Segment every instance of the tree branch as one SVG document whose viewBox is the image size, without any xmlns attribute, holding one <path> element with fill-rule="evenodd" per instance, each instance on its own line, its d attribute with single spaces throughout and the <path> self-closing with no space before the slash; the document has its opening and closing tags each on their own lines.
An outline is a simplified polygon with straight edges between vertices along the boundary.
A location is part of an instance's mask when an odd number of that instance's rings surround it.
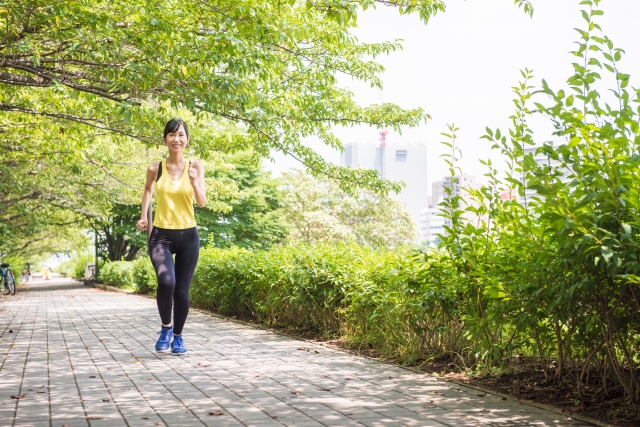
<svg viewBox="0 0 640 427">
<path fill-rule="evenodd" d="M 0 72 L 0 83 L 4 83 L 12 85 L 28 86 L 37 87 L 47 87 L 51 85 L 51 80 L 41 77 L 35 78 L 3 72 Z"/>
<path fill-rule="evenodd" d="M 99 129 L 108 131 L 124 135 L 141 141 L 148 144 L 161 145 L 149 137 L 134 134 L 121 129 L 111 127 L 101 120 L 90 118 L 80 117 L 67 114 L 57 113 L 52 113 L 16 106 L 14 105 L 0 104 L 0 111 L 15 112 L 19 112 L 29 114 L 62 119 L 79 123 Z"/>
</svg>

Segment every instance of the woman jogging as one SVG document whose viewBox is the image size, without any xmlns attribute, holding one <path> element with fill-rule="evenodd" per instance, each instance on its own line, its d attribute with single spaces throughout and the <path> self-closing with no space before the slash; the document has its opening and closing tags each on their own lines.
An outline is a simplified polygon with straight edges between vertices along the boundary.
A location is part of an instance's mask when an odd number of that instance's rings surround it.
<svg viewBox="0 0 640 427">
<path fill-rule="evenodd" d="M 157 303 L 162 325 L 159 338 L 156 344 L 156 351 L 165 351 L 171 348 L 171 353 L 182 354 L 187 352 L 182 339 L 182 332 L 189 310 L 189 289 L 199 255 L 200 243 L 194 215 L 193 198 L 200 208 L 206 204 L 204 173 L 203 165 L 197 161 L 190 161 L 184 158 L 184 151 L 189 142 L 188 127 L 181 119 L 172 119 L 165 126 L 163 139 L 168 148 L 168 157 L 165 161 L 155 162 L 148 167 L 142 197 L 142 212 L 136 228 L 144 232 L 148 227 L 147 209 L 151 201 L 154 183 L 156 184 L 156 212 L 148 244 L 150 257 L 157 275 L 158 284 L 157 293 Z M 175 253 L 175 263 L 171 255 Z"/>
</svg>

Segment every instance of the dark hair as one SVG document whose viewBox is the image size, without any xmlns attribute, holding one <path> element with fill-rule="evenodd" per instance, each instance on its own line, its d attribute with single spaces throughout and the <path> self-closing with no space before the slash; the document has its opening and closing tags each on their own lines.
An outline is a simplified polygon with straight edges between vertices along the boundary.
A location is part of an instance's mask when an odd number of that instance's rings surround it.
<svg viewBox="0 0 640 427">
<path fill-rule="evenodd" d="M 165 126 L 164 131 L 164 139 L 170 133 L 172 133 L 177 132 L 180 126 L 182 125 L 186 134 L 187 138 L 189 137 L 188 128 L 186 124 L 183 120 L 176 118 L 174 118 L 167 122 Z"/>
</svg>

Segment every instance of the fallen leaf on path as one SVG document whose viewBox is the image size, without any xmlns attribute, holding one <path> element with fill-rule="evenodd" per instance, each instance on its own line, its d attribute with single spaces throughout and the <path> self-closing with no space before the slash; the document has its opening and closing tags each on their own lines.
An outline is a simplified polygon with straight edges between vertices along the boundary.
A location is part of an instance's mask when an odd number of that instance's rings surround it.
<svg viewBox="0 0 640 427">
<path fill-rule="evenodd" d="M 430 404 L 424 404 L 423 407 L 426 408 L 436 408 L 436 405 Z"/>
<path fill-rule="evenodd" d="M 296 390 L 292 390 L 291 392 L 290 390 L 290 393 L 295 394 L 301 394 L 301 392 Z"/>
<path fill-rule="evenodd" d="M 96 376 L 94 375 L 90 376 L 88 377 L 90 378 L 96 378 Z"/>
<path fill-rule="evenodd" d="M 260 375 L 256 375 L 252 378 L 255 379 L 260 377 Z"/>
<path fill-rule="evenodd" d="M 85 418 L 88 420 L 98 420 L 103 419 L 103 417 L 91 416 Z"/>
<path fill-rule="evenodd" d="M 326 388 L 319 388 L 321 387 L 317 388 L 317 390 L 322 391 L 330 391 L 330 389 Z"/>
<path fill-rule="evenodd" d="M 37 391 L 37 393 L 40 393 L 43 394 L 47 392 L 43 391 Z"/>
<path fill-rule="evenodd" d="M 156 378 L 145 378 L 145 380 L 153 380 Z"/>
<path fill-rule="evenodd" d="M 110 402 L 110 400 L 108 399 L 102 399 L 103 402 Z"/>
<path fill-rule="evenodd" d="M 346 380 L 355 380 L 352 378 L 347 377 L 347 378 L 344 379 Z"/>
<path fill-rule="evenodd" d="M 296 350 L 300 350 L 304 351 L 306 349 L 303 347 L 301 347 Z"/>
<path fill-rule="evenodd" d="M 210 412 L 209 415 L 219 416 L 224 414 L 224 412 L 222 411 L 212 411 L 214 412 Z"/>
<path fill-rule="evenodd" d="M 62 424 L 62 427 L 68 427 L 68 424 Z"/>
<path fill-rule="evenodd" d="M 314 353 L 319 354 L 319 351 L 315 350 L 314 349 Z"/>
<path fill-rule="evenodd" d="M 320 377 L 325 378 L 330 378 L 330 376 L 328 375 L 320 375 Z"/>
<path fill-rule="evenodd" d="M 149 420 L 149 418 L 147 417 L 142 417 L 141 419 L 145 420 Z"/>
<path fill-rule="evenodd" d="M 22 399 L 26 397 L 26 392 L 25 394 L 19 395 L 12 395 L 11 398 L 14 399 Z"/>
<path fill-rule="evenodd" d="M 241 393 L 249 393 L 252 391 L 250 390 L 242 390 Z"/>
<path fill-rule="evenodd" d="M 9 333 L 13 333 L 13 330 L 9 330 Z"/>
<path fill-rule="evenodd" d="M 476 396 L 480 397 L 484 397 L 487 395 L 485 394 L 479 394 Z"/>
<path fill-rule="evenodd" d="M 507 400 L 507 398 L 506 397 L 502 397 L 501 400 Z"/>
</svg>

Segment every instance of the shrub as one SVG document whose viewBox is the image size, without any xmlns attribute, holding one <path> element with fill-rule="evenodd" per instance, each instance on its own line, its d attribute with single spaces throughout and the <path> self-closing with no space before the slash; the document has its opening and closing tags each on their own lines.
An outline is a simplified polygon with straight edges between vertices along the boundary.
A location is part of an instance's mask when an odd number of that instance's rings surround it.
<svg viewBox="0 0 640 427">
<path fill-rule="evenodd" d="M 155 295 L 157 287 L 157 281 L 155 271 L 148 256 L 144 256 L 132 262 L 133 267 L 132 272 L 132 280 L 136 289 L 139 293 Z"/>
<path fill-rule="evenodd" d="M 303 329 L 328 337 L 342 336 L 350 345 L 375 347 L 379 352 L 404 362 L 411 362 L 424 357 L 462 351 L 464 343 L 462 335 L 463 327 L 456 304 L 458 280 L 452 269 L 449 257 L 402 248 L 395 250 L 376 249 L 355 244 L 275 246 L 266 251 L 253 251 L 237 248 L 221 249 L 210 247 L 202 250 L 191 288 L 192 303 L 226 314 L 252 318 L 256 321 L 273 326 Z"/>
<path fill-rule="evenodd" d="M 120 288 L 127 288 L 131 289 L 134 288 L 133 272 L 134 264 L 128 261 L 115 261 L 111 262 L 108 262 L 103 265 L 99 271 L 99 278 L 104 284 Z"/>
<path fill-rule="evenodd" d="M 85 272 L 86 263 L 89 262 L 91 263 L 94 262 L 94 255 L 89 253 L 80 254 L 76 252 L 74 252 L 71 258 L 60 265 L 55 270 L 68 277 L 72 277 L 76 279 L 80 279 L 84 278 Z"/>
</svg>

